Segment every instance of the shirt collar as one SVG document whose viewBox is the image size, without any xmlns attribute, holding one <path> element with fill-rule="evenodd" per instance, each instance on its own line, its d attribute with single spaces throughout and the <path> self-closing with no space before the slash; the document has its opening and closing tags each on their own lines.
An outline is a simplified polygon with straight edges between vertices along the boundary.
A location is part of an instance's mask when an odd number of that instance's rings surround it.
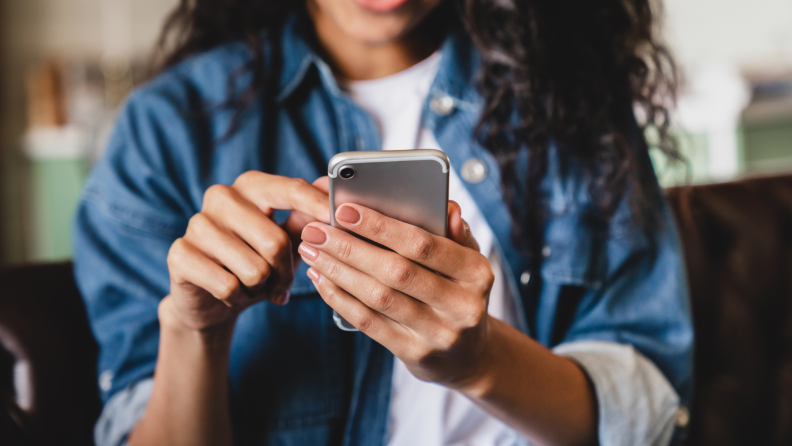
<svg viewBox="0 0 792 446">
<path fill-rule="evenodd" d="M 441 48 L 443 56 L 440 67 L 432 88 L 432 95 L 446 95 L 452 97 L 457 105 L 462 108 L 476 107 L 481 100 L 475 84 L 481 63 L 481 58 L 466 31 L 459 26 L 452 26 Z"/>
<path fill-rule="evenodd" d="M 323 86 L 334 95 L 342 94 L 330 67 L 314 52 L 307 40 L 309 34 L 307 20 L 294 13 L 284 25 L 281 42 L 283 62 L 280 79 L 278 102 L 286 101 L 305 80 L 311 66 L 315 66 L 319 73 Z M 453 26 L 440 49 L 443 55 L 438 74 L 432 86 L 432 93 L 449 95 L 460 105 L 474 105 L 480 101 L 474 84 L 477 71 L 480 65 L 480 57 L 466 32 L 458 26 Z"/>
<path fill-rule="evenodd" d="M 278 102 L 285 101 L 299 86 L 304 80 L 311 65 L 315 64 L 319 59 L 315 54 L 308 43 L 305 38 L 306 34 L 304 20 L 301 20 L 298 14 L 292 14 L 288 19 L 284 26 L 281 39 L 282 59 L 282 65 L 278 98 Z"/>
</svg>

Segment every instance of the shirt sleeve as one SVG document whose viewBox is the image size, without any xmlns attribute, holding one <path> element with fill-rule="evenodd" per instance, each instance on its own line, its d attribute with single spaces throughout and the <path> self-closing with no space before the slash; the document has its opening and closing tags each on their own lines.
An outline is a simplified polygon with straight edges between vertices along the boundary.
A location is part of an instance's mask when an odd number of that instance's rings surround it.
<svg viewBox="0 0 792 446">
<path fill-rule="evenodd" d="M 542 270 L 541 295 L 537 302 L 531 329 L 538 341 L 551 348 L 564 344 L 595 341 L 631 346 L 661 372 L 680 398 L 683 407 L 691 400 L 693 363 L 692 359 L 694 336 L 690 310 L 684 260 L 670 212 L 665 206 L 661 211 L 662 220 L 655 229 L 630 228 L 628 224 L 616 225 L 606 237 L 596 236 L 596 231 L 587 229 L 579 216 L 569 215 L 553 220 L 548 245 L 548 256 Z"/>
<path fill-rule="evenodd" d="M 108 400 L 95 426 L 94 434 L 96 446 L 122 446 L 126 445 L 129 434 L 142 417 L 149 401 L 153 386 L 153 379 L 149 378 L 138 382 L 117 393 Z"/>
<path fill-rule="evenodd" d="M 670 434 L 675 439 L 685 437 L 687 425 L 670 422 L 676 410 L 665 395 L 676 395 L 676 407 L 684 412 L 691 400 L 692 390 L 694 336 L 684 258 L 672 213 L 664 201 L 659 201 L 658 214 L 648 221 L 639 220 L 626 199 L 616 210 L 607 227 L 598 227 L 586 219 L 587 205 L 560 200 L 561 205 L 547 224 L 540 279 L 533 283 L 539 298 L 527 301 L 528 324 L 535 339 L 547 347 L 567 349 L 569 345 L 610 345 L 607 349 L 602 347 L 569 355 L 588 373 L 597 393 L 600 406 L 600 437 L 602 445 L 643 444 L 665 444 Z M 668 384 L 674 393 L 658 392 Z M 588 193 L 581 185 L 580 194 Z"/>
<path fill-rule="evenodd" d="M 75 277 L 84 301 L 93 332 L 99 345 L 98 372 L 102 399 L 106 401 L 116 393 L 139 381 L 153 376 L 159 344 L 158 304 L 169 293 L 170 283 L 167 264 L 168 251 L 174 240 L 184 235 L 189 219 L 198 209 L 202 191 L 187 180 L 195 176 L 197 157 L 188 153 L 196 144 L 192 142 L 189 122 L 182 117 L 181 107 L 167 94 L 148 88 L 134 93 L 121 112 L 104 155 L 95 165 L 86 183 L 72 225 Z"/>
<path fill-rule="evenodd" d="M 573 360 L 585 371 L 593 385 L 598 401 L 599 421 L 598 425 L 599 437 L 599 444 L 603 446 L 625 446 L 640 445 L 663 446 L 670 444 L 676 425 L 676 414 L 680 404 L 679 396 L 660 370 L 648 359 L 629 345 L 598 341 L 583 341 L 561 344 L 554 349 L 555 353 Z"/>
</svg>

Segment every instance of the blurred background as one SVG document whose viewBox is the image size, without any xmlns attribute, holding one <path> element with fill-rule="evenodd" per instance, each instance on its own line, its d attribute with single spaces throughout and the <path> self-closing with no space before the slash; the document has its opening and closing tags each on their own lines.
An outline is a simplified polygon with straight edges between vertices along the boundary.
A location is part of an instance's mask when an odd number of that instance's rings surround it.
<svg viewBox="0 0 792 446">
<path fill-rule="evenodd" d="M 82 183 L 94 159 L 101 153 L 120 104 L 135 85 L 144 80 L 159 30 L 176 0 L 8 0 L 0 2 L 0 264 L 56 260 L 70 258 L 69 223 Z M 656 158 L 656 168 L 663 184 L 702 183 L 792 170 L 792 0 L 665 0 L 663 33 L 680 66 L 683 78 L 678 108 L 674 118 L 676 132 L 690 169 L 666 167 L 662 158 Z"/>
</svg>

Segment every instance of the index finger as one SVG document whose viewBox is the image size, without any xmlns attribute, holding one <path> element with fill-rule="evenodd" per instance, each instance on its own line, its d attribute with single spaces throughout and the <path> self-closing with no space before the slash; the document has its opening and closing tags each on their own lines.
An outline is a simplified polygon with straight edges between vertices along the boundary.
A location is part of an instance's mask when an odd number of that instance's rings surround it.
<svg viewBox="0 0 792 446">
<path fill-rule="evenodd" d="M 253 171 L 242 174 L 238 177 L 233 186 L 242 196 L 254 204 L 265 214 L 271 215 L 274 209 L 299 211 L 319 221 L 327 223 L 330 221 L 329 200 L 328 194 L 301 178 L 292 178 L 268 174 L 262 172 Z"/>
<path fill-rule="evenodd" d="M 394 251 L 404 257 L 453 279 L 457 279 L 456 274 L 464 265 L 481 257 L 478 252 L 463 246 L 449 239 L 432 234 L 416 226 L 405 223 L 386 216 L 368 208 L 354 204 L 344 204 L 337 209 L 336 216 L 336 221 L 345 228 L 370 240 Z"/>
</svg>

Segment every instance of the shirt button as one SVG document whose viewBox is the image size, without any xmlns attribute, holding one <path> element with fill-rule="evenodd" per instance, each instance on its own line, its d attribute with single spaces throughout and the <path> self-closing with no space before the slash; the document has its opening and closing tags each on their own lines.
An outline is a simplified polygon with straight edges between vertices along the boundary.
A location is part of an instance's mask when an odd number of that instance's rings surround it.
<svg viewBox="0 0 792 446">
<path fill-rule="evenodd" d="M 524 272 L 523 272 L 520 277 L 520 281 L 523 285 L 527 285 L 530 281 L 531 275 L 528 271 Z"/>
<path fill-rule="evenodd" d="M 550 247 L 548 246 L 544 246 L 542 250 L 542 254 L 544 257 L 548 257 L 550 256 L 552 252 Z"/>
<path fill-rule="evenodd" d="M 677 410 L 675 416 L 676 425 L 681 428 L 684 428 L 688 426 L 690 420 L 690 416 L 689 411 L 685 406 L 680 406 Z"/>
<path fill-rule="evenodd" d="M 474 158 L 465 162 L 461 170 L 461 177 L 467 182 L 471 184 L 477 184 L 483 181 L 487 175 L 487 169 L 484 163 L 478 159 Z"/>
<path fill-rule="evenodd" d="M 99 379 L 99 386 L 101 390 L 105 391 L 109 391 L 112 387 L 112 382 L 114 375 L 112 371 L 106 370 L 100 374 Z"/>
<path fill-rule="evenodd" d="M 436 96 L 431 99 L 429 106 L 431 110 L 440 116 L 446 116 L 450 115 L 453 111 L 455 106 L 453 98 L 449 96 Z"/>
</svg>

